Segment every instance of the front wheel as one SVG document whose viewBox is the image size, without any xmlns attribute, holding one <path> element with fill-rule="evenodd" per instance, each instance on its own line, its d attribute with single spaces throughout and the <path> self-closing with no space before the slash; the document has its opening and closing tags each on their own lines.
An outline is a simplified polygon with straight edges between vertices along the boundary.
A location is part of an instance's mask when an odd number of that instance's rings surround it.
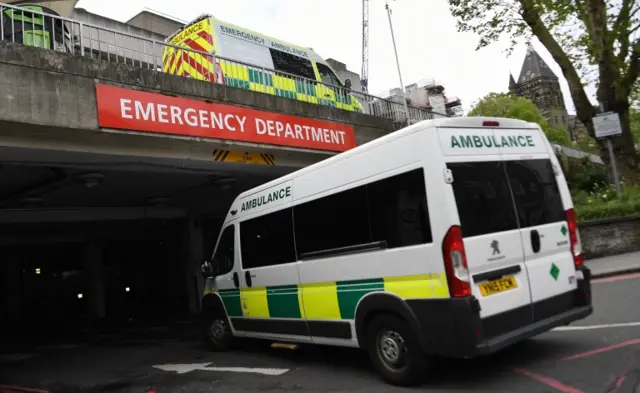
<svg viewBox="0 0 640 393">
<path fill-rule="evenodd" d="M 233 341 L 233 337 L 227 317 L 218 313 L 207 313 L 203 319 L 203 335 L 206 343 L 209 348 L 214 351 L 225 351 L 229 349 Z"/>
<path fill-rule="evenodd" d="M 366 332 L 366 346 L 373 364 L 377 372 L 388 382 L 395 385 L 408 386 L 414 386 L 423 383 L 430 369 L 429 362 L 422 352 L 417 338 L 405 321 L 395 316 L 383 314 L 375 317 L 368 326 Z"/>
</svg>

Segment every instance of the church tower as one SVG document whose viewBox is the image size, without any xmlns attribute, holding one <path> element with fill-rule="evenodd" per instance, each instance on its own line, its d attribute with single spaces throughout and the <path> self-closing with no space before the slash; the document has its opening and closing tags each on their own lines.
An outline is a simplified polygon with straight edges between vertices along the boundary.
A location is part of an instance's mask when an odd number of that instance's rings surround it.
<svg viewBox="0 0 640 393">
<path fill-rule="evenodd" d="M 516 83 L 510 74 L 509 90 L 517 95 L 530 99 L 537 107 L 553 128 L 569 130 L 569 117 L 565 106 L 563 97 L 558 78 L 531 45 L 529 45 L 523 65 L 520 74 Z"/>
</svg>

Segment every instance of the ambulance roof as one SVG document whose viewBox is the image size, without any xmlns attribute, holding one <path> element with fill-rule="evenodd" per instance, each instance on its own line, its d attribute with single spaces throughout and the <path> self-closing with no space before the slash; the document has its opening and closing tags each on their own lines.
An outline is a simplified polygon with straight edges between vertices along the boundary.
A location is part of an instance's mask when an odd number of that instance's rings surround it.
<svg viewBox="0 0 640 393">
<path fill-rule="evenodd" d="M 306 167 L 242 193 L 234 200 L 232 207 L 238 201 L 256 193 L 261 192 L 307 173 L 312 172 L 323 166 L 330 165 L 337 160 L 342 160 L 351 156 L 359 154 L 364 151 L 389 142 L 406 135 L 433 127 L 446 128 L 473 128 L 480 129 L 485 128 L 482 123 L 487 121 L 494 122 L 499 122 L 499 127 L 491 126 L 491 128 L 504 129 L 525 129 L 540 128 L 537 124 L 521 120 L 513 119 L 489 117 L 452 117 L 448 118 L 441 118 L 422 121 L 386 135 L 342 153 Z M 233 220 L 227 217 L 225 222 Z"/>
<path fill-rule="evenodd" d="M 263 38 L 275 42 L 293 47 L 297 49 L 311 53 L 316 61 L 320 60 L 325 65 L 325 60 L 310 47 L 299 46 L 283 40 L 274 38 L 270 36 L 250 30 L 216 18 L 210 14 L 206 14 L 202 14 L 186 24 L 171 35 L 166 40 L 167 42 L 171 41 L 178 34 L 192 25 L 206 19 L 211 19 L 215 23 L 231 27 Z"/>
</svg>

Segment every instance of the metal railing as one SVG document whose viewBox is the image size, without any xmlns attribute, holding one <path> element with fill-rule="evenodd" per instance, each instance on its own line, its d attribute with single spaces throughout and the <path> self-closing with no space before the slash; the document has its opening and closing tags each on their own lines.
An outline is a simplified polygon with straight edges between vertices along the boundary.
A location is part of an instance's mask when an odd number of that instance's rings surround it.
<svg viewBox="0 0 640 393">
<path fill-rule="evenodd" d="M 592 162 L 598 164 L 604 164 L 604 163 L 599 155 L 580 150 L 572 147 L 560 144 L 555 143 L 551 143 L 555 148 L 557 153 L 565 156 L 573 158 L 580 159 L 587 157 Z"/>
</svg>

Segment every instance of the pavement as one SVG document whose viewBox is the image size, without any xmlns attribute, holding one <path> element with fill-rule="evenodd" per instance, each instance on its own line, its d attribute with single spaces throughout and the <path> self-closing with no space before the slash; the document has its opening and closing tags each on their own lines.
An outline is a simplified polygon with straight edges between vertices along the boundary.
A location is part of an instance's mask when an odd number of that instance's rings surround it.
<svg viewBox="0 0 640 393">
<path fill-rule="evenodd" d="M 423 390 L 429 392 L 487 392 L 640 393 L 640 273 L 627 273 L 634 266 L 640 264 L 640 253 L 606 259 L 586 261 L 587 265 L 600 277 L 592 281 L 594 313 L 588 318 L 528 340 L 491 356 L 468 360 L 444 360 L 439 362 L 437 372 L 425 385 L 417 389 L 403 389 L 384 384 L 374 372 L 364 351 L 320 346 L 302 346 L 295 350 L 270 348 L 269 343 L 248 341 L 232 352 L 216 353 L 208 351 L 199 340 L 196 327 L 189 324 L 107 334 L 89 340 L 31 347 L 21 352 L 0 353 L 0 393 L 90 393 L 107 392 L 112 393 L 281 392 L 392 392 L 408 390 Z M 610 275 L 614 263 L 620 274 Z"/>
<path fill-rule="evenodd" d="M 627 273 L 640 272 L 640 252 L 630 253 L 602 258 L 587 260 L 585 262 L 586 266 L 589 267 L 594 278 L 603 277 Z"/>
</svg>

